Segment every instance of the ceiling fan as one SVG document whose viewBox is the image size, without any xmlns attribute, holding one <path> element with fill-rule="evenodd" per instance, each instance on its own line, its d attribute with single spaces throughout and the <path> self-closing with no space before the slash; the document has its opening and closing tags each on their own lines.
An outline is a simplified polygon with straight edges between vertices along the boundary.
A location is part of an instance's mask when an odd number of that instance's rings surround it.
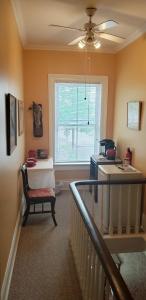
<svg viewBox="0 0 146 300">
<path fill-rule="evenodd" d="M 88 17 L 89 17 L 89 21 L 88 22 L 84 24 L 84 28 L 78 28 L 65 26 L 54 24 L 50 24 L 49 26 L 67 29 L 72 30 L 76 30 L 82 32 L 83 34 L 69 43 L 68 45 L 72 45 L 79 44 L 77 45 L 81 48 L 83 48 L 87 45 L 93 45 L 96 49 L 100 48 L 101 45 L 100 38 L 102 39 L 106 39 L 112 41 L 112 42 L 121 43 L 124 41 L 124 38 L 116 35 L 110 34 L 103 32 L 106 31 L 108 29 L 116 27 L 118 24 L 116 21 L 112 20 L 108 20 L 100 24 L 94 24 L 96 23 L 92 22 L 92 18 L 95 13 L 97 9 L 93 7 L 88 7 L 90 8 L 86 8 L 86 12 Z"/>
</svg>

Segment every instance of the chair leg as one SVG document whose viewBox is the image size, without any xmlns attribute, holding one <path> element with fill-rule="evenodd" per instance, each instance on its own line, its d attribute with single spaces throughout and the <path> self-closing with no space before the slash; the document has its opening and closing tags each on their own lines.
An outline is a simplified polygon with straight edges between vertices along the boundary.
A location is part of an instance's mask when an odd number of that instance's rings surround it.
<svg viewBox="0 0 146 300">
<path fill-rule="evenodd" d="M 27 221 L 30 209 L 30 205 L 27 205 L 23 218 L 24 218 L 23 221 L 22 226 L 25 226 Z"/>
<path fill-rule="evenodd" d="M 55 217 L 55 208 L 54 210 L 55 206 L 55 203 L 56 199 L 54 197 L 52 201 L 51 199 L 51 212 L 53 221 L 55 226 L 57 226 L 57 223 Z"/>
<path fill-rule="evenodd" d="M 54 212 L 52 215 L 52 216 L 54 224 L 56 227 L 58 225 L 56 221 L 55 214 Z"/>
</svg>

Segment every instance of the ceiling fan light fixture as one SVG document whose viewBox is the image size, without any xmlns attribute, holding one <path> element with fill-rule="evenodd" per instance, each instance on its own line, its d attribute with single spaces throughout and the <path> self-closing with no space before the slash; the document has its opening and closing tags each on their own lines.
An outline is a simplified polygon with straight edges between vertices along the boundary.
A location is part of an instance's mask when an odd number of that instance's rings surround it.
<svg viewBox="0 0 146 300">
<path fill-rule="evenodd" d="M 97 22 L 97 24 L 92 21 L 92 18 L 96 11 L 96 7 L 87 7 L 86 10 L 87 15 L 89 18 L 88 22 L 86 22 L 82 28 L 73 27 L 60 25 L 56 24 L 50 24 L 49 26 L 65 29 L 74 30 L 82 32 L 82 35 L 77 37 L 69 43 L 68 44 L 69 46 L 73 46 L 77 44 L 79 48 L 83 49 L 86 46 L 90 48 L 90 46 L 96 49 L 99 49 L 102 45 L 98 38 L 109 40 L 109 41 L 117 43 L 121 43 L 126 39 L 117 35 L 106 33 L 106 30 L 112 28 L 116 27 L 118 24 L 118 22 L 110 19 L 99 24 Z"/>
<path fill-rule="evenodd" d="M 94 41 L 94 46 L 97 50 L 98 49 L 101 47 L 101 42 L 99 41 Z"/>
<path fill-rule="evenodd" d="M 78 44 L 79 48 L 83 49 L 85 46 L 85 42 L 81 40 L 80 40 Z"/>
</svg>

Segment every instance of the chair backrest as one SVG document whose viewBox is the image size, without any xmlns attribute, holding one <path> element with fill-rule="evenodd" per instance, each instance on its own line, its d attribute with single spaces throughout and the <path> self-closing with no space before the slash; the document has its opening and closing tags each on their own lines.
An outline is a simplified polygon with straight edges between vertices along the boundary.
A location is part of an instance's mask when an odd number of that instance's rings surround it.
<svg viewBox="0 0 146 300">
<path fill-rule="evenodd" d="M 28 177 L 27 168 L 25 164 L 24 163 L 21 167 L 21 169 L 20 169 L 22 174 L 23 186 L 24 194 L 27 202 L 28 196 L 28 191 L 30 188 L 28 182 Z"/>
</svg>

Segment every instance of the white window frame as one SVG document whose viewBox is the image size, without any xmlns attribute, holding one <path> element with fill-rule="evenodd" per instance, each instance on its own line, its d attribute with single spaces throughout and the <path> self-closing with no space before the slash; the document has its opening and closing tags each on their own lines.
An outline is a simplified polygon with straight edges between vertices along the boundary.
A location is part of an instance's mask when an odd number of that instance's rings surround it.
<svg viewBox="0 0 146 300">
<path fill-rule="evenodd" d="M 77 75 L 57 74 L 49 74 L 48 77 L 48 81 L 49 101 L 49 153 L 52 157 L 56 157 L 54 156 L 55 148 L 55 137 L 54 133 L 55 125 L 55 83 L 59 82 L 78 83 L 89 83 L 102 84 L 103 90 L 102 88 L 101 103 L 101 118 L 103 126 L 102 126 L 100 134 L 102 140 L 106 135 L 107 110 L 108 87 L 108 77 L 106 76 L 93 76 Z M 62 166 L 58 169 L 69 169 L 73 167 L 80 166 L 87 165 L 90 163 L 78 163 L 70 162 L 68 163 L 58 163 L 56 164 Z M 64 166 L 63 168 L 61 167 Z"/>
</svg>

